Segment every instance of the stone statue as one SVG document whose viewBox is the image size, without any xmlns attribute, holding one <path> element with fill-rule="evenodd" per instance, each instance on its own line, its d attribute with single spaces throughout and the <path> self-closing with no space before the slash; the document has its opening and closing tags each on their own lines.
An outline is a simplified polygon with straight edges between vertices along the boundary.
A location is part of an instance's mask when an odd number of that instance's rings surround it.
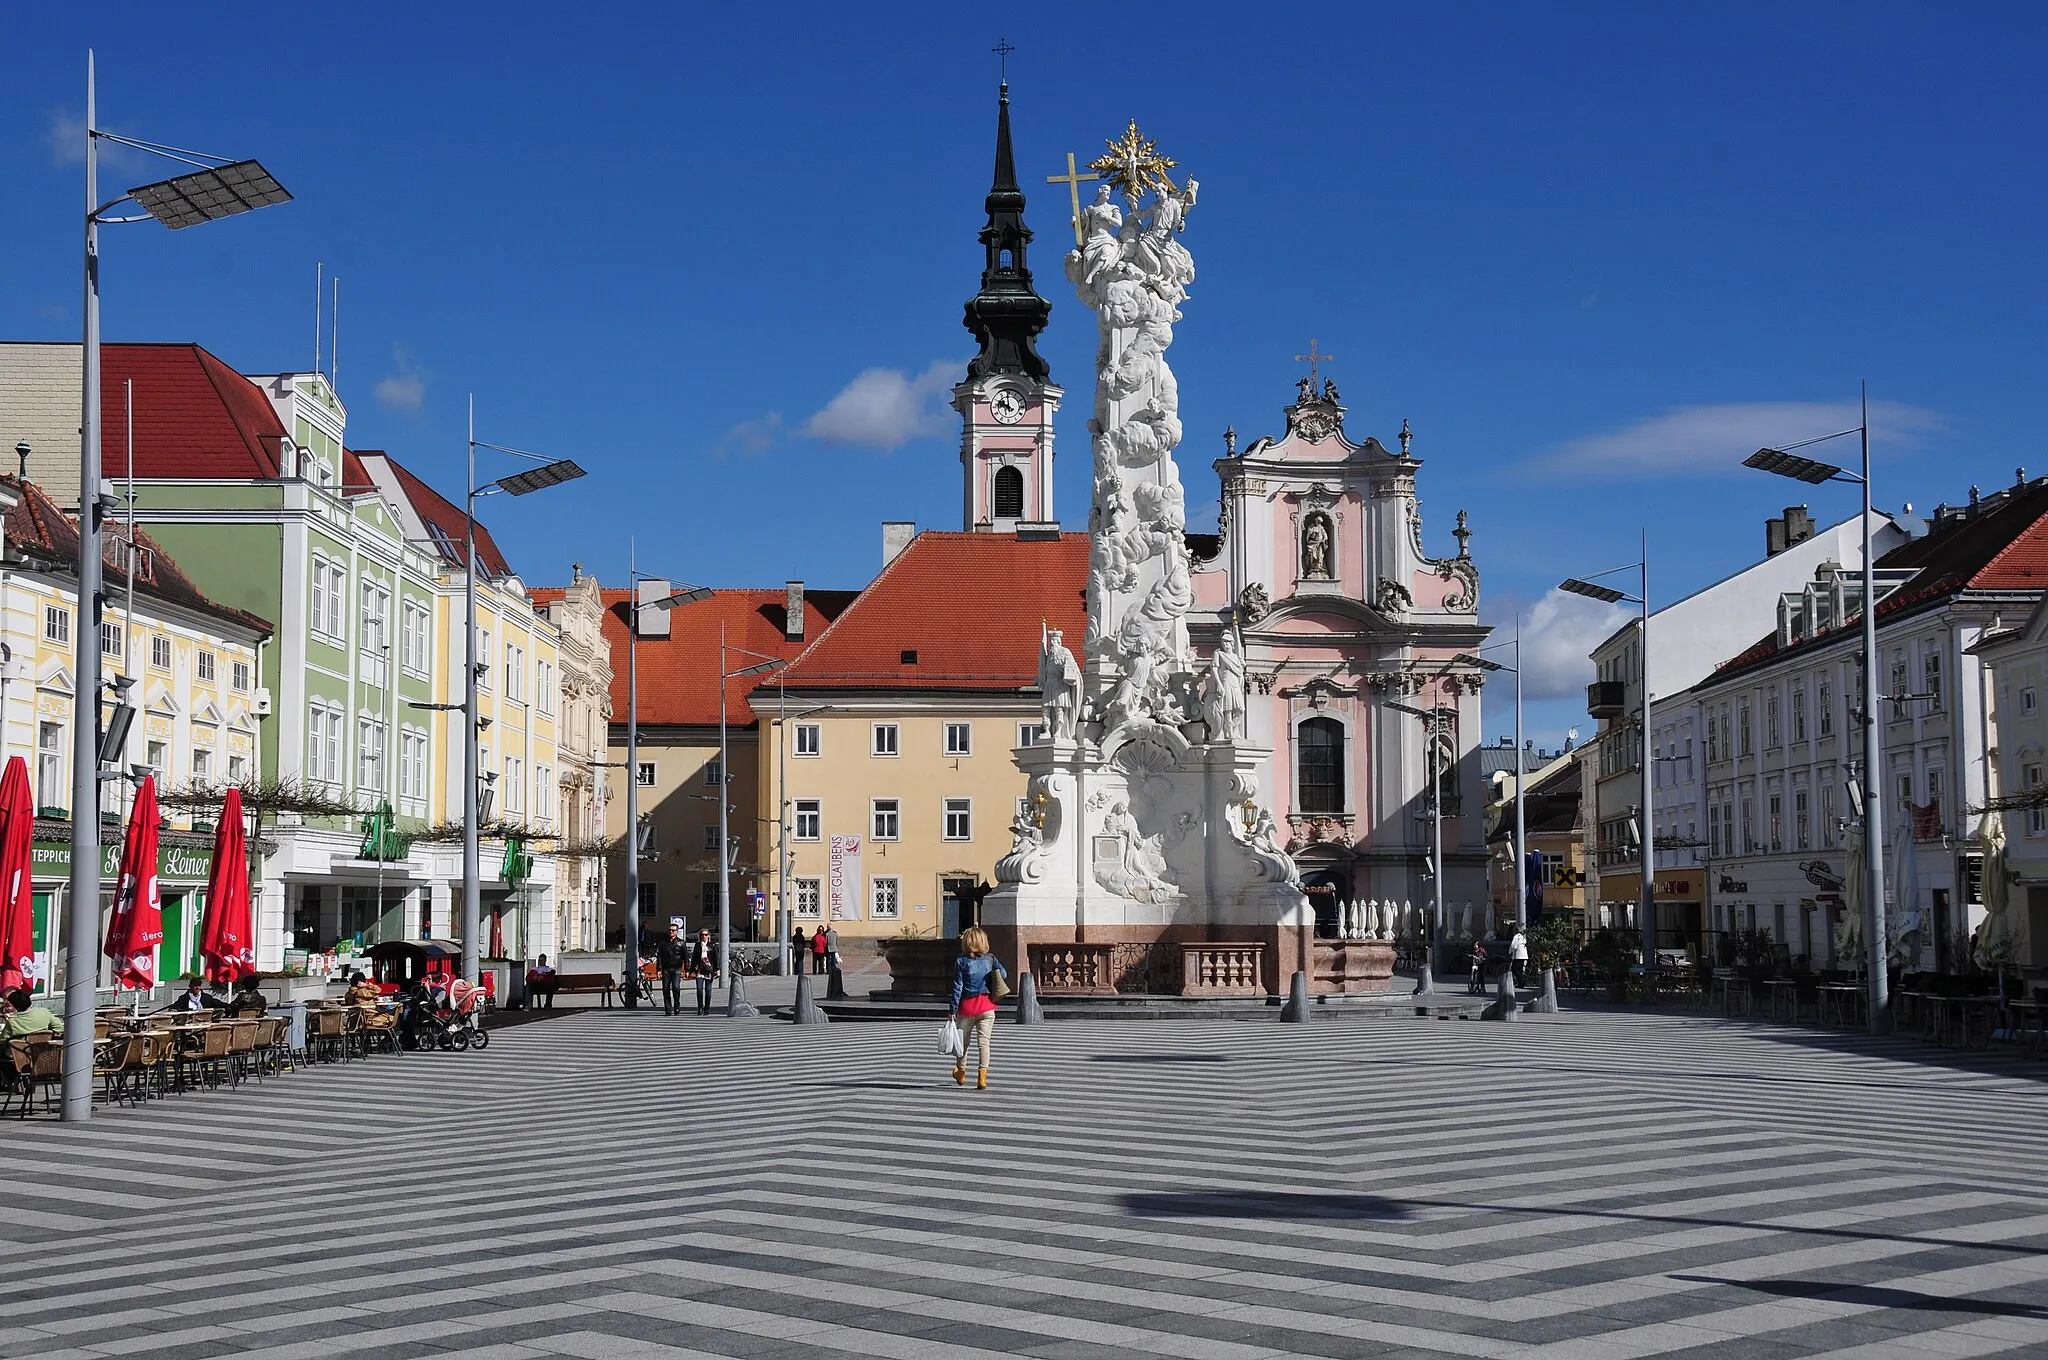
<svg viewBox="0 0 2048 1360">
<path fill-rule="evenodd" d="M 1234 630 L 1226 629 L 1212 658 L 1204 683 L 1204 717 L 1211 741 L 1231 741 L 1245 737 L 1246 704 L 1244 662 Z"/>
<path fill-rule="evenodd" d="M 1049 735 L 1055 740 L 1070 741 L 1075 739 L 1081 680 L 1080 668 L 1072 653 L 1063 645 L 1061 629 L 1047 630 L 1042 648 L 1038 672 L 1042 709 Z"/>
<path fill-rule="evenodd" d="M 1276 855 L 1281 853 L 1277 826 L 1269 810 L 1261 806 L 1255 808 L 1252 823 L 1247 836 L 1248 842 L 1263 852 Z"/>
<path fill-rule="evenodd" d="M 1068 273 L 1071 282 L 1083 287 L 1092 286 L 1107 268 L 1117 262 L 1119 251 L 1119 234 L 1123 224 L 1123 213 L 1111 200 L 1111 186 L 1105 183 L 1098 186 L 1094 201 L 1082 209 L 1081 218 L 1084 244 L 1069 257 Z"/>
<path fill-rule="evenodd" d="M 1323 391 L 1322 398 L 1324 402 L 1334 405 L 1340 402 L 1339 392 L 1333 381 L 1325 379 L 1323 385 Z"/>
<path fill-rule="evenodd" d="M 1324 517 L 1319 514 L 1312 514 L 1308 519 L 1303 536 L 1304 573 L 1305 577 L 1326 579 L 1331 576 L 1329 555 L 1330 545 L 1330 532 Z"/>
<path fill-rule="evenodd" d="M 1314 391 L 1311 378 L 1304 376 L 1298 380 L 1298 391 L 1297 404 L 1306 404 L 1314 400 Z"/>
</svg>

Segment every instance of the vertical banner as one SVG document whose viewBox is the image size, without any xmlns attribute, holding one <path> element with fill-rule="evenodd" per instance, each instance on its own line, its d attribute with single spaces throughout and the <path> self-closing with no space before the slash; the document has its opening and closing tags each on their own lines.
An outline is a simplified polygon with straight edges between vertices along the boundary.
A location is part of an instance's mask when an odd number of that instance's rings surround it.
<svg viewBox="0 0 2048 1360">
<path fill-rule="evenodd" d="M 863 915 L 860 899 L 863 883 L 861 845 L 861 836 L 832 835 L 829 844 L 829 889 L 830 917 L 834 920 L 861 920 Z"/>
</svg>

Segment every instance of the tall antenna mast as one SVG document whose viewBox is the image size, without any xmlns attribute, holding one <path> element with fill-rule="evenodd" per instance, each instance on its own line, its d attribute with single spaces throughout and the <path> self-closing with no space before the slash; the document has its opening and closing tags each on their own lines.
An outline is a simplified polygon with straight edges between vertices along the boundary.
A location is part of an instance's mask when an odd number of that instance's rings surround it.
<svg viewBox="0 0 2048 1360">
<path fill-rule="evenodd" d="M 315 316 L 315 362 L 314 369 L 316 373 L 323 371 L 322 338 L 322 329 L 321 325 L 323 300 L 324 262 L 316 261 Z"/>
<path fill-rule="evenodd" d="M 329 360 L 330 368 L 330 388 L 336 390 L 338 397 L 338 327 L 339 279 L 337 275 L 333 282 L 332 304 L 330 322 L 332 328 Z"/>
</svg>

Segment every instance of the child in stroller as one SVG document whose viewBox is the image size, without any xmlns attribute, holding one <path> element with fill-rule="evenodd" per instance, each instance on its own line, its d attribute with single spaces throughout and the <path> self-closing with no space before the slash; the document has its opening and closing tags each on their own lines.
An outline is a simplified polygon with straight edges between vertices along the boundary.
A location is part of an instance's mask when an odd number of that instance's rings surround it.
<svg viewBox="0 0 2048 1360">
<path fill-rule="evenodd" d="M 481 1022 L 487 996 L 486 988 L 459 978 L 453 979 L 432 973 L 422 976 L 406 996 L 399 1027 L 400 1046 L 407 1049 L 437 1048 L 455 1051 L 486 1048 L 490 1039 Z"/>
</svg>

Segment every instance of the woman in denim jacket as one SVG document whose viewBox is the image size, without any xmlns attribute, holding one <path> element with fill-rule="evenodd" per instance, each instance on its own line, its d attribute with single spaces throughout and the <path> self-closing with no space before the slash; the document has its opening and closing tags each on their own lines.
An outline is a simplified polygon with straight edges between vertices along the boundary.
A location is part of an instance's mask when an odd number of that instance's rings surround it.
<svg viewBox="0 0 2048 1360">
<path fill-rule="evenodd" d="M 962 955 L 957 959 L 951 996 L 952 1010 L 966 1040 L 953 1072 L 956 1083 L 964 1086 L 966 1077 L 966 1049 L 978 1045 L 979 1059 L 977 1089 L 987 1089 L 987 1072 L 996 1005 L 990 993 L 990 979 L 993 974 L 1007 975 L 1000 962 L 991 954 L 988 936 L 980 927 L 972 927 L 961 934 Z"/>
</svg>

